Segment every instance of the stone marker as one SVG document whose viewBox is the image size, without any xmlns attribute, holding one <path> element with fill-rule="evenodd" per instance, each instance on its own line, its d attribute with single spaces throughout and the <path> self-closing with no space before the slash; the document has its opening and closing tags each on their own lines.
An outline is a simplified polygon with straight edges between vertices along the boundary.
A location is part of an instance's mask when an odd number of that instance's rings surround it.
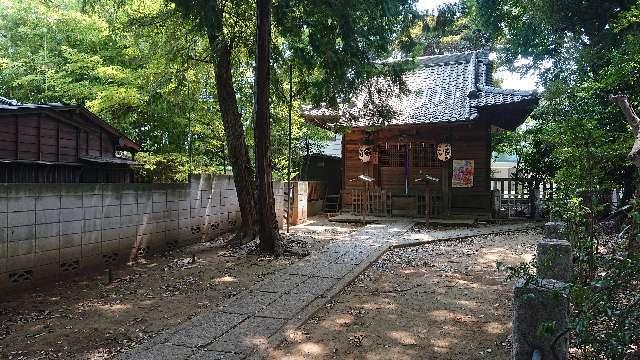
<svg viewBox="0 0 640 360">
<path fill-rule="evenodd" d="M 551 279 L 568 283 L 571 277 L 572 259 L 572 251 L 570 243 L 565 240 L 561 240 L 550 238 L 544 238 L 537 243 L 537 276 L 541 279 Z"/>
<path fill-rule="evenodd" d="M 556 239 L 567 240 L 566 228 L 566 224 L 563 222 L 556 221 L 558 222 L 549 222 L 545 223 L 544 228 L 544 238 L 552 238 Z"/>
<path fill-rule="evenodd" d="M 555 349 L 558 360 L 568 360 L 568 347 L 566 336 L 562 336 L 556 341 L 554 350 L 552 348 L 554 340 L 565 331 L 568 325 L 569 302 L 565 283 L 548 279 L 533 280 L 530 284 L 521 279 L 514 284 L 513 314 L 512 355 L 512 360 L 531 360 L 534 352 L 538 351 L 542 359 L 556 359 L 553 353 Z"/>
</svg>

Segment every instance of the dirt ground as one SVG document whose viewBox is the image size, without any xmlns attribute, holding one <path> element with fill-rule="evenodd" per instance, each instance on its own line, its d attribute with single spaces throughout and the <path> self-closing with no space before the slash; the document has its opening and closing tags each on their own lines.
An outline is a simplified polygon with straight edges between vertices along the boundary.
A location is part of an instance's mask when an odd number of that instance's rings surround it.
<svg viewBox="0 0 640 360">
<path fill-rule="evenodd" d="M 497 270 L 497 262 L 514 265 L 524 261 L 530 261 L 535 250 L 535 243 L 541 236 L 538 230 L 477 237 L 460 241 L 444 242 L 390 251 L 305 325 L 290 335 L 288 340 L 272 354 L 275 359 L 509 359 L 511 322 L 511 283 L 505 280 L 506 274 Z"/>
<path fill-rule="evenodd" d="M 194 316 L 207 308 L 219 306 L 222 302 L 254 284 L 264 276 L 300 259 L 292 256 L 277 259 L 256 255 L 245 255 L 246 249 L 231 251 L 222 245 L 227 237 L 222 237 L 215 242 L 196 245 L 161 256 L 151 257 L 132 265 L 124 266 L 113 272 L 114 282 L 107 285 L 105 273 L 45 286 L 0 298 L 0 359 L 105 359 L 150 337 L 165 329 L 172 327 Z M 289 242 L 311 252 L 316 251 L 332 241 L 340 241 L 340 237 L 357 229 L 354 225 L 328 223 L 324 217 L 316 217 L 303 226 L 293 227 Z M 191 254 L 196 254 L 196 261 L 192 263 Z"/>
</svg>

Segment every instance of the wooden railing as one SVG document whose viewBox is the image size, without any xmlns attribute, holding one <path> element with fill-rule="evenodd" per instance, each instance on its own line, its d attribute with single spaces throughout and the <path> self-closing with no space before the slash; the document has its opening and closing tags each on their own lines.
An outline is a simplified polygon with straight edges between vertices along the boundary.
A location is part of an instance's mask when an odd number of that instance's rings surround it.
<svg viewBox="0 0 640 360">
<path fill-rule="evenodd" d="M 494 209 L 497 216 L 508 217 L 515 217 L 528 216 L 531 214 L 532 202 L 536 202 L 537 207 L 542 206 L 549 199 L 553 198 L 554 186 L 553 182 L 542 182 L 537 188 L 537 194 L 532 194 L 531 184 L 528 179 L 500 178 L 491 178 L 491 189 L 495 197 Z"/>
</svg>

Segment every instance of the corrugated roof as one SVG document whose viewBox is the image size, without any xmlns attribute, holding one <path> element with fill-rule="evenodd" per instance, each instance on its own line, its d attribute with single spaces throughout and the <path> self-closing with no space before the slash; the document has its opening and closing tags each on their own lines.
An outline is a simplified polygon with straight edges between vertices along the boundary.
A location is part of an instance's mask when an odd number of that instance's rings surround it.
<svg viewBox="0 0 640 360">
<path fill-rule="evenodd" d="M 385 124 L 395 125 L 465 121 L 477 119 L 481 107 L 511 104 L 535 104 L 537 100 L 536 92 L 501 89 L 493 86 L 492 75 L 492 63 L 489 59 L 487 50 L 416 58 L 417 67 L 403 76 L 408 92 L 401 93 L 386 79 L 375 79 L 362 91 L 354 97 L 351 103 L 343 105 L 338 109 L 303 107 L 302 112 L 303 116 L 310 120 L 333 121 L 343 125 L 362 126 L 377 122 L 375 110 L 371 110 L 371 104 L 381 104 L 392 111 L 392 119 Z"/>
</svg>

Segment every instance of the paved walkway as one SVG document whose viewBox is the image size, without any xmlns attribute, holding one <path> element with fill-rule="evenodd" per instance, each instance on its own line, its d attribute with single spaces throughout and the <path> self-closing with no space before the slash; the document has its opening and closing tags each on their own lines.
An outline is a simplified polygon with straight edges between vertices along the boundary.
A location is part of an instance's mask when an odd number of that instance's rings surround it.
<svg viewBox="0 0 640 360">
<path fill-rule="evenodd" d="M 391 247 L 410 246 L 431 242 L 499 232 L 521 230 L 535 226 L 531 224 L 517 224 L 445 231 L 437 231 L 421 234 L 407 232 L 414 223 L 409 221 L 397 221 L 383 224 L 370 224 L 350 235 L 343 241 L 332 243 L 322 251 L 271 275 L 245 292 L 227 301 L 221 308 L 203 313 L 177 327 L 157 336 L 150 341 L 120 356 L 121 360 L 164 359 L 259 359 L 269 348 L 281 342 L 288 331 L 300 326 L 318 310 Z"/>
</svg>

